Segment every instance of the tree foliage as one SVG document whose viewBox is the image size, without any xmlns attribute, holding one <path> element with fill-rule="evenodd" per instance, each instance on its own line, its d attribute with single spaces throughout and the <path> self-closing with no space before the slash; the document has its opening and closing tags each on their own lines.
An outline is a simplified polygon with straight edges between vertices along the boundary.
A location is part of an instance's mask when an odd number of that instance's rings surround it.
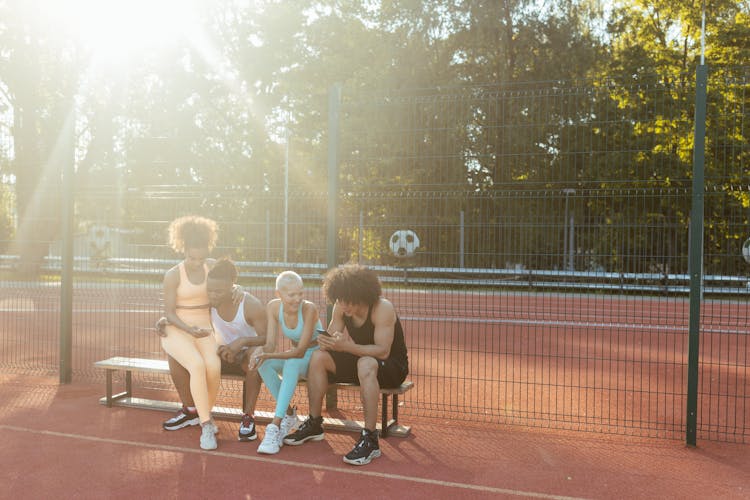
<svg viewBox="0 0 750 500">
<path fill-rule="evenodd" d="M 446 225 L 461 211 L 496 229 L 512 220 L 545 220 L 536 233 L 525 237 L 526 250 L 497 243 L 511 227 L 490 230 L 476 253 L 518 254 L 538 249 L 549 255 L 529 265 L 556 267 L 559 251 L 544 232 L 560 231 L 561 189 L 576 189 L 575 209 L 602 233 L 581 234 L 581 252 L 594 252 L 612 268 L 627 269 L 626 257 L 686 250 L 664 247 L 680 238 L 689 217 L 689 201 L 682 195 L 691 183 L 694 71 L 701 54 L 701 1 L 625 0 L 611 4 L 597 0 L 491 1 L 434 0 L 302 2 L 224 0 L 188 2 L 185 8 L 197 9 L 200 28 L 165 46 L 134 53 L 119 64 L 101 65 L 72 29 L 57 29 L 42 0 L 7 0 L 0 3 L 0 115 L 3 138 L 1 173 L 16 192 L 20 249 L 38 261 L 57 232 L 61 160 L 55 153 L 66 118 L 75 113 L 77 219 L 127 226 L 152 221 L 154 235 L 175 214 L 196 210 L 260 227 L 268 210 L 279 214 L 288 153 L 289 184 L 301 192 L 326 192 L 328 91 L 336 82 L 343 87 L 341 181 L 344 191 L 422 192 L 453 190 L 483 195 L 480 210 L 459 196 L 424 215 Z M 747 63 L 750 50 L 750 8 L 746 0 L 706 0 L 706 58 L 711 67 L 710 129 L 707 177 L 732 193 L 723 204 L 708 207 L 710 218 L 734 220 L 748 204 L 748 193 L 728 188 L 747 177 L 747 120 L 738 122 L 728 110 L 747 110 L 747 79 L 734 67 Z M 619 241 L 601 236 L 619 225 L 657 226 L 671 233 L 654 239 Z M 343 210 L 364 210 L 368 218 L 403 218 L 412 207 L 343 201 Z M 735 225 L 710 232 L 706 238 L 718 249 L 741 237 Z M 623 183 L 630 189 L 662 190 L 667 196 L 653 196 L 647 207 L 632 205 Z M 435 236 L 431 250 L 447 255 L 452 238 Z M 307 197 L 298 208 L 324 211 L 323 198 Z M 296 244 L 321 248 L 320 234 Z M 240 248 L 244 225 L 239 224 L 233 237 Z M 528 197 L 524 204 L 507 197 L 509 192 Z M 474 265 L 502 265 L 494 258 Z M 177 193 L 191 194 L 178 204 Z"/>
</svg>

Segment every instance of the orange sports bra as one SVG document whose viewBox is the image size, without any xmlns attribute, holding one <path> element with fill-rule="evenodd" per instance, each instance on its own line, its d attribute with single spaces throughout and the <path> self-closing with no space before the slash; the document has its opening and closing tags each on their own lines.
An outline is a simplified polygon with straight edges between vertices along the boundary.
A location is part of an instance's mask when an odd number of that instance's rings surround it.
<svg viewBox="0 0 750 500">
<path fill-rule="evenodd" d="M 199 284 L 194 284 L 189 280 L 184 266 L 184 262 L 180 262 L 178 266 L 180 274 L 180 282 L 176 291 L 176 307 L 183 309 L 191 309 L 204 308 L 208 309 L 210 305 L 207 292 L 206 282 L 208 271 L 208 266 L 204 263 L 204 281 Z"/>
</svg>

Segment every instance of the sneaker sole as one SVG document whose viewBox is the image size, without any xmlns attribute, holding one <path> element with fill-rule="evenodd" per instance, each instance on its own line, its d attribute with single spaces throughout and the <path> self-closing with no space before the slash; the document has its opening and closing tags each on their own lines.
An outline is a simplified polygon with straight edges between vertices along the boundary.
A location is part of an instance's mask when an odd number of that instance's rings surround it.
<svg viewBox="0 0 750 500">
<path fill-rule="evenodd" d="M 351 460 L 344 456 L 343 459 L 344 462 L 349 464 L 358 466 L 365 465 L 369 464 L 373 459 L 381 456 L 380 450 L 375 450 L 368 456 L 357 459 Z"/>
<path fill-rule="evenodd" d="M 283 442 L 286 445 L 295 446 L 303 444 L 308 441 L 320 441 L 324 439 L 324 434 L 309 436 L 303 439 L 299 440 L 290 440 L 284 439 Z"/>
<path fill-rule="evenodd" d="M 217 449 L 218 445 L 217 441 L 212 441 L 214 442 L 204 443 L 202 439 L 199 443 L 201 449 L 206 450 L 213 450 Z"/>
<path fill-rule="evenodd" d="M 279 450 L 274 451 L 266 450 L 261 450 L 260 447 L 257 451 L 257 453 L 262 454 L 270 454 L 268 455 L 278 454 L 279 452 Z"/>
<path fill-rule="evenodd" d="M 168 431 L 172 431 L 179 430 L 186 427 L 191 426 L 195 426 L 200 424 L 200 420 L 199 417 L 195 417 L 194 419 L 188 420 L 180 424 L 172 426 L 168 426 L 163 424 L 163 429 Z"/>
<path fill-rule="evenodd" d="M 257 433 L 250 436 L 238 436 L 238 441 L 243 442 L 248 442 L 253 441 L 257 439 Z"/>
</svg>

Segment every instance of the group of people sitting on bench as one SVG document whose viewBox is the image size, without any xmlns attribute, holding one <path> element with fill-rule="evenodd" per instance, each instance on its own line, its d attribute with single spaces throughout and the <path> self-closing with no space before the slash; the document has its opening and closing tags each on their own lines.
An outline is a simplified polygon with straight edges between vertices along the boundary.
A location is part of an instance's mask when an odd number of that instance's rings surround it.
<svg viewBox="0 0 750 500">
<path fill-rule="evenodd" d="M 184 259 L 164 274 L 164 315 L 157 323 L 162 347 L 168 355 L 170 372 L 182 402 L 182 410 L 162 424 L 166 431 L 201 425 L 200 448 L 208 450 L 216 449 L 218 429 L 211 414 L 217 396 L 222 372 L 244 375 L 246 388 L 238 437 L 241 442 L 257 439 L 254 412 L 262 381 L 276 401 L 274 419 L 267 425 L 257 453 L 276 454 L 284 444 L 293 446 L 324 439 L 322 405 L 329 383 L 345 382 L 358 384 L 364 411 L 364 425 L 358 442 L 342 460 L 353 465 L 365 465 L 380 456 L 376 424 L 380 388 L 398 388 L 408 375 L 408 357 L 401 323 L 391 302 L 382 297 L 381 284 L 375 272 L 365 266 L 347 265 L 332 269 L 323 277 L 323 296 L 334 306 L 328 327 L 323 329 L 316 304 L 304 299 L 303 279 L 293 271 L 282 272 L 276 279 L 275 297 L 265 306 L 255 297 L 236 285 L 238 274 L 236 267 L 228 258 L 213 260 L 209 256 L 217 241 L 218 225 L 214 220 L 198 216 L 185 216 L 172 221 L 169 227 L 169 242 L 173 250 L 184 255 Z M 306 379 L 309 404 L 309 417 L 300 426 L 291 400 L 299 379 Z M 281 350 L 280 331 L 289 341 L 291 349 Z"/>
</svg>

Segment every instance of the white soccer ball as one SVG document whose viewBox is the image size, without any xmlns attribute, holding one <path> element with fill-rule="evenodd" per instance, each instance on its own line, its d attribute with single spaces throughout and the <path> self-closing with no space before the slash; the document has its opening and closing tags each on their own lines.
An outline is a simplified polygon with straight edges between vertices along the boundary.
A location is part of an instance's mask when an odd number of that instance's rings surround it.
<svg viewBox="0 0 750 500">
<path fill-rule="evenodd" d="M 398 230 L 390 237 L 389 246 L 394 256 L 401 258 L 414 256 L 415 253 L 420 244 L 417 234 L 411 230 Z"/>
<path fill-rule="evenodd" d="M 750 238 L 748 238 L 744 243 L 742 249 L 742 254 L 745 261 L 749 264 L 750 264 Z"/>
</svg>

